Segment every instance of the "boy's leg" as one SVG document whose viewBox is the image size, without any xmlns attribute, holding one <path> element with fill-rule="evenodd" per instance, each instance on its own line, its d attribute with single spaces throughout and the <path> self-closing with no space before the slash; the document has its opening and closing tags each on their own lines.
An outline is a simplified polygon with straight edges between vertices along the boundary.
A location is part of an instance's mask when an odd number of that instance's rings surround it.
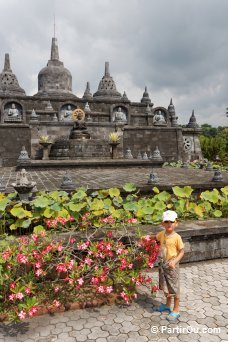
<svg viewBox="0 0 228 342">
<path fill-rule="evenodd" d="M 174 298 L 174 307 L 172 311 L 178 313 L 179 313 L 180 309 L 179 305 L 180 301 L 180 300 L 179 296 L 175 295 Z"/>
<path fill-rule="evenodd" d="M 166 298 L 166 302 L 165 306 L 169 307 L 170 309 L 171 303 L 172 296 L 168 293 L 165 293 Z"/>
</svg>

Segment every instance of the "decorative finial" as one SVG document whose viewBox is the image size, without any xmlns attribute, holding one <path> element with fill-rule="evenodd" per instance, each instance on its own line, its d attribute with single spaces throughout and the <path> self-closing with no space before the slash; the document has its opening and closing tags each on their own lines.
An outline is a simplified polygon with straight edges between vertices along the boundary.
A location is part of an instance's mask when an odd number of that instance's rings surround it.
<svg viewBox="0 0 228 342">
<path fill-rule="evenodd" d="M 10 65 L 10 58 L 8 53 L 5 54 L 4 69 L 2 70 L 12 72 Z"/>
<path fill-rule="evenodd" d="M 58 49 L 57 38 L 52 38 L 51 54 L 51 60 L 59 60 L 59 54 Z"/>
<path fill-rule="evenodd" d="M 109 62 L 105 62 L 105 76 L 106 76 L 110 77 L 109 66 Z"/>
<path fill-rule="evenodd" d="M 171 97 L 170 104 L 171 105 L 173 105 L 172 99 Z"/>
</svg>

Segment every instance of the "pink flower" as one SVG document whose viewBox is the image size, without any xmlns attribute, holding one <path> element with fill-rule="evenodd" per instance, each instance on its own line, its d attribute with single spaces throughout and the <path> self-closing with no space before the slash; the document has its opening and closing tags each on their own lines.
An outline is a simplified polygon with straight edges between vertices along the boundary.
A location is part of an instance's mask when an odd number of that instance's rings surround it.
<svg viewBox="0 0 228 342">
<path fill-rule="evenodd" d="M 41 264 L 42 263 L 38 262 L 36 264 L 35 262 L 35 266 L 37 269 L 41 268 Z"/>
<path fill-rule="evenodd" d="M 113 291 L 113 287 L 111 286 L 107 286 L 106 289 L 106 293 L 111 293 Z"/>
<path fill-rule="evenodd" d="M 20 252 L 17 256 L 17 261 L 22 264 L 26 264 L 28 261 L 27 255 L 26 257 L 24 254 L 20 254 Z"/>
<path fill-rule="evenodd" d="M 33 306 L 32 306 L 28 313 L 29 316 L 31 317 L 35 315 L 38 310 L 37 307 Z"/>
<path fill-rule="evenodd" d="M 152 292 L 157 292 L 159 289 L 157 285 L 154 285 L 152 288 Z"/>
<path fill-rule="evenodd" d="M 21 300 L 24 296 L 24 295 L 20 292 L 16 294 L 16 299 L 17 299 Z"/>
<path fill-rule="evenodd" d="M 77 278 L 77 282 L 80 284 L 78 285 L 83 285 L 84 281 L 83 278 L 79 278 L 78 280 Z"/>
<path fill-rule="evenodd" d="M 124 250 L 122 248 L 118 248 L 116 252 L 117 255 L 122 254 Z"/>
<path fill-rule="evenodd" d="M 31 295 L 31 290 L 28 286 L 25 290 L 25 293 L 29 295 L 30 293 Z"/>
<path fill-rule="evenodd" d="M 71 244 L 73 244 L 77 241 L 76 240 L 75 238 L 70 238 L 70 240 L 69 240 Z"/>
<path fill-rule="evenodd" d="M 60 244 L 57 248 L 57 249 L 60 253 L 63 249 L 63 246 L 61 245 Z"/>
<path fill-rule="evenodd" d="M 20 319 L 21 320 L 25 319 L 26 315 L 26 312 L 22 310 L 21 310 L 18 315 L 18 316 Z"/>
<path fill-rule="evenodd" d="M 16 295 L 14 294 L 10 294 L 8 298 L 9 298 L 10 301 L 14 301 L 16 299 Z"/>
<path fill-rule="evenodd" d="M 130 223 L 137 223 L 137 219 L 135 218 L 130 218 L 130 220 L 129 218 L 127 222 Z"/>
<path fill-rule="evenodd" d="M 31 237 L 34 242 L 37 242 L 38 238 L 39 238 L 37 234 L 32 234 Z"/>
<path fill-rule="evenodd" d="M 107 237 L 110 238 L 114 235 L 113 234 L 112 231 L 108 231 L 107 233 Z"/>
<path fill-rule="evenodd" d="M 2 253 L 2 257 L 5 261 L 9 258 L 11 254 L 10 250 L 7 250 Z"/>
<path fill-rule="evenodd" d="M 57 308 L 61 306 L 61 305 L 60 301 L 56 300 L 53 300 L 52 304 L 56 307 L 57 307 Z"/>
<path fill-rule="evenodd" d="M 15 289 L 16 285 L 15 283 L 11 283 L 10 285 L 10 289 Z"/>
<path fill-rule="evenodd" d="M 86 257 L 84 263 L 87 265 L 92 265 L 90 264 L 94 261 L 93 260 L 87 257 L 87 259 Z"/>
<path fill-rule="evenodd" d="M 35 271 L 35 275 L 38 277 L 42 275 L 43 274 L 43 270 L 41 269 L 39 269 Z"/>
<path fill-rule="evenodd" d="M 55 287 L 54 290 L 55 293 L 59 292 L 60 288 L 59 287 Z"/>
<path fill-rule="evenodd" d="M 106 292 L 105 291 L 104 285 L 103 287 L 102 285 L 97 288 L 97 292 L 102 293 Z"/>
</svg>

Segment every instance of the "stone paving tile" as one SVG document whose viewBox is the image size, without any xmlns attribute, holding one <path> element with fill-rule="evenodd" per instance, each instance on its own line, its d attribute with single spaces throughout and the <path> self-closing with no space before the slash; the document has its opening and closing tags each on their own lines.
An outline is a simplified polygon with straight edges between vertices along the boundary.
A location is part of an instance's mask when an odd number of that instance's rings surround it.
<svg viewBox="0 0 228 342">
<path fill-rule="evenodd" d="M 154 307 L 164 300 L 163 294 L 159 292 L 155 298 L 151 298 L 148 288 L 140 287 L 137 300 L 130 306 L 124 305 L 106 305 L 102 307 L 82 310 L 70 311 L 63 313 L 58 313 L 52 316 L 48 315 L 38 317 L 13 325 L 0 323 L 0 342 L 71 342 L 76 341 L 117 342 L 164 341 L 175 342 L 179 341 L 222 342 L 228 341 L 228 335 L 227 331 L 228 325 L 228 294 L 225 286 L 223 288 L 223 281 L 227 284 L 228 264 L 228 259 L 215 260 L 181 265 L 181 288 L 183 289 L 181 299 L 181 317 L 175 322 L 169 323 L 166 319 L 166 314 L 152 311 Z M 203 286 L 195 286 L 193 281 L 187 280 L 194 280 L 196 275 L 200 279 Z M 157 270 L 153 270 L 152 275 L 154 282 L 158 280 Z M 212 288 L 214 278 L 216 286 Z M 211 300 L 204 302 L 205 298 L 210 298 Z M 216 285 L 221 289 L 217 292 Z M 190 328 L 192 333 L 188 334 Z M 219 297 L 221 301 L 217 303 Z"/>
<path fill-rule="evenodd" d="M 121 167 L 115 168 L 92 168 L 80 169 L 82 168 L 69 169 L 68 172 L 77 187 L 84 186 L 91 189 L 113 187 L 122 187 L 126 182 L 131 182 L 140 187 L 147 185 L 148 178 L 151 171 L 151 167 L 137 167 L 125 168 Z M 200 170 L 175 168 L 159 168 L 153 170 L 158 173 L 159 179 L 159 184 L 166 185 L 167 183 L 175 185 L 189 185 L 189 179 L 191 179 L 191 183 L 201 185 L 210 183 L 214 172 L 205 172 L 204 170 Z M 51 169 L 47 170 L 29 170 L 28 179 L 37 183 L 37 188 L 39 191 L 44 190 L 55 190 L 60 188 L 66 169 Z M 15 192 L 11 184 L 19 178 L 19 172 L 16 172 L 14 167 L 2 167 L 0 170 L 0 177 L 3 177 L 3 183 L 6 187 L 8 192 Z M 224 185 L 228 183 L 228 173 L 223 172 Z"/>
</svg>

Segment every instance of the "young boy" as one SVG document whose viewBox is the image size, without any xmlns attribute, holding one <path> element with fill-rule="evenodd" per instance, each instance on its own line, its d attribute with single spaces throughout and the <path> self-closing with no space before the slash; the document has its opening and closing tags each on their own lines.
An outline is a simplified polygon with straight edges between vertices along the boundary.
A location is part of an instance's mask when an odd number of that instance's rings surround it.
<svg viewBox="0 0 228 342">
<path fill-rule="evenodd" d="M 179 262 L 182 258 L 184 254 L 184 245 L 181 236 L 174 231 L 177 225 L 177 212 L 170 210 L 168 210 L 163 213 L 162 218 L 162 225 L 165 230 L 160 232 L 156 235 L 156 240 L 160 242 L 159 274 L 159 289 L 164 291 L 166 298 L 166 305 L 162 304 L 158 307 L 157 311 L 161 312 L 166 311 L 169 313 L 167 317 L 167 321 L 174 321 L 180 316 L 179 299 L 180 294 L 179 273 Z M 174 296 L 174 306 L 172 312 L 170 308 L 172 296 Z"/>
</svg>

